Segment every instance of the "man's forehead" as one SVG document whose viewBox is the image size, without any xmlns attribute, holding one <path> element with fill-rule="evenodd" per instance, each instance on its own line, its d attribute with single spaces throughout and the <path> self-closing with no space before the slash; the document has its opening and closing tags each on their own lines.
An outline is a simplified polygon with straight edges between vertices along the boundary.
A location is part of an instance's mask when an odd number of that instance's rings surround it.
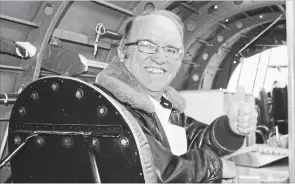
<svg viewBox="0 0 295 184">
<path fill-rule="evenodd" d="M 152 15 L 147 15 L 135 20 L 133 25 L 132 26 L 132 30 L 131 39 L 135 39 L 132 41 L 135 41 L 141 39 L 146 39 L 155 42 L 159 44 L 159 41 L 164 41 L 165 45 L 169 45 L 173 46 L 178 47 L 182 46 L 182 40 L 180 32 L 174 22 L 167 17 L 166 17 L 162 15 L 154 14 L 150 14 Z"/>
</svg>

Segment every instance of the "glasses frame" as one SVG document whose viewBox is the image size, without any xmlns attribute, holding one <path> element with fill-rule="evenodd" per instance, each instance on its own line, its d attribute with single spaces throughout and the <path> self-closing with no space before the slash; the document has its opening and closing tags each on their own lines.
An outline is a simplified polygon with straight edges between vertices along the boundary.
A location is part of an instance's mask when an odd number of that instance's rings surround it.
<svg viewBox="0 0 295 184">
<path fill-rule="evenodd" d="M 161 48 L 164 50 L 164 48 L 168 48 L 166 47 L 160 46 L 158 44 L 145 40 L 136 40 L 138 41 L 134 42 L 125 43 L 124 46 L 128 46 L 137 45 L 138 51 L 145 53 L 152 54 L 158 53 L 157 52 L 160 47 Z M 144 41 L 148 42 L 157 46 L 156 50 L 154 50 L 156 51 L 151 53 L 142 51 L 139 49 L 139 43 L 141 42 Z M 171 59 L 174 59 L 179 60 L 182 56 L 183 53 L 181 49 L 176 48 L 172 47 L 167 47 L 169 48 L 177 49 L 179 54 L 179 56 L 175 58 L 170 57 L 166 56 L 167 57 Z"/>
</svg>

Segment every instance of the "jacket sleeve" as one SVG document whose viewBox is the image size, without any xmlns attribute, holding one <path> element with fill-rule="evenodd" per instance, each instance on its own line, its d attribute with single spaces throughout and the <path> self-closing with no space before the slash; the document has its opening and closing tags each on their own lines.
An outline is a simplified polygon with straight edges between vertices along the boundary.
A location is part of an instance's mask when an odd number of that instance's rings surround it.
<svg viewBox="0 0 295 184">
<path fill-rule="evenodd" d="M 131 110 L 131 112 L 137 120 L 146 136 L 148 140 L 149 146 L 150 146 L 156 173 L 158 177 L 158 182 L 179 183 L 192 183 L 215 182 L 221 182 L 222 178 L 222 164 L 221 160 L 216 153 L 212 150 L 208 148 L 195 148 L 188 151 L 184 154 L 179 156 L 173 154 L 169 148 L 163 144 L 163 139 L 161 138 L 161 134 L 156 122 L 151 121 L 152 114 L 147 115 L 138 111 Z"/>
<path fill-rule="evenodd" d="M 243 144 L 244 140 L 244 136 L 238 135 L 232 131 L 229 125 L 229 120 L 226 115 L 219 117 L 213 121 L 210 125 L 205 124 L 195 120 L 192 118 L 187 116 L 183 113 L 179 113 L 173 112 L 170 117 L 170 121 L 174 124 L 185 128 L 187 136 L 188 146 L 188 150 L 195 148 L 209 148 L 211 149 L 220 156 L 224 156 L 225 155 L 233 152 L 239 149 Z"/>
<path fill-rule="evenodd" d="M 198 148 L 192 149 L 180 156 L 174 155 L 169 149 L 165 147 L 153 137 L 149 134 L 146 134 L 151 150 L 156 172 L 158 177 L 158 182 L 169 183 L 202 183 L 215 182 L 220 183 L 222 179 L 222 163 L 220 159 L 211 149 L 203 148 Z"/>
<path fill-rule="evenodd" d="M 74 76 L 75 75 L 80 74 L 86 71 L 88 67 L 82 63 L 78 53 L 75 52 L 64 48 L 57 47 L 50 45 L 47 46 L 42 63 L 42 68 L 49 71 L 62 75 Z"/>
<path fill-rule="evenodd" d="M 26 59 L 30 58 L 26 56 L 26 50 L 22 47 L 17 44 L 15 43 L 17 42 L 1 37 L 0 38 L 0 53 L 5 54 L 11 55 L 17 57 L 25 59 Z M 19 53 L 18 55 L 17 50 L 18 48 Z M 19 55 L 20 54 L 24 57 L 22 57 Z"/>
</svg>

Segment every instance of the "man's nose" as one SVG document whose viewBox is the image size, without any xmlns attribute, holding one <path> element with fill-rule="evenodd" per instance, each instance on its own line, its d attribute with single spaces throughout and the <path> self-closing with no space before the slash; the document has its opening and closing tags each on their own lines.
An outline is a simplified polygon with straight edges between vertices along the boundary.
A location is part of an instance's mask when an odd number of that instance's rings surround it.
<svg viewBox="0 0 295 184">
<path fill-rule="evenodd" d="M 160 65 L 163 64 L 167 63 L 168 62 L 167 59 L 166 55 L 163 53 L 163 50 L 159 49 L 155 52 L 157 53 L 155 53 L 151 56 L 151 60 L 155 62 Z"/>
</svg>

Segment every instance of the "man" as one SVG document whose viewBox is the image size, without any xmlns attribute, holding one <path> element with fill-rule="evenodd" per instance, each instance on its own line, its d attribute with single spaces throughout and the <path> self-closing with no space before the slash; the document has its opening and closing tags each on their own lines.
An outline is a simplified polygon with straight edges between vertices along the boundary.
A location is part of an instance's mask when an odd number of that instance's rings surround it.
<svg viewBox="0 0 295 184">
<path fill-rule="evenodd" d="M 236 176 L 236 171 L 233 165 L 225 160 L 221 160 L 220 156 L 233 152 L 241 147 L 245 135 L 255 131 L 257 120 L 257 114 L 255 110 L 254 98 L 245 97 L 244 93 L 241 91 L 236 94 L 226 116 L 219 117 L 208 126 L 189 117 L 184 114 L 185 102 L 175 90 L 168 86 L 179 70 L 184 53 L 183 38 L 183 26 L 181 21 L 176 15 L 171 12 L 163 10 L 154 11 L 141 16 L 136 17 L 129 22 L 125 31 L 126 34 L 118 48 L 118 58 L 111 62 L 96 78 L 96 83 L 107 92 L 111 94 L 128 109 L 140 125 L 148 140 L 152 155 L 158 182 L 220 182 L 222 178 L 232 178 Z M 178 147 L 185 147 L 186 151 L 176 153 L 177 148 L 173 147 L 173 141 L 184 140 Z M 177 134 L 171 135 L 171 130 L 176 130 Z M 250 99 L 251 103 L 247 103 Z"/>
<path fill-rule="evenodd" d="M 74 76 L 75 75 L 80 74 L 88 70 L 88 66 L 87 59 L 82 55 L 78 53 L 61 47 L 61 42 L 57 39 L 53 37 L 50 42 L 45 51 L 43 58 L 42 64 L 42 68 L 60 75 Z M 0 53 L 15 56 L 24 59 L 28 59 L 35 56 L 37 50 L 35 46 L 28 42 L 14 41 L 0 37 Z"/>
</svg>

